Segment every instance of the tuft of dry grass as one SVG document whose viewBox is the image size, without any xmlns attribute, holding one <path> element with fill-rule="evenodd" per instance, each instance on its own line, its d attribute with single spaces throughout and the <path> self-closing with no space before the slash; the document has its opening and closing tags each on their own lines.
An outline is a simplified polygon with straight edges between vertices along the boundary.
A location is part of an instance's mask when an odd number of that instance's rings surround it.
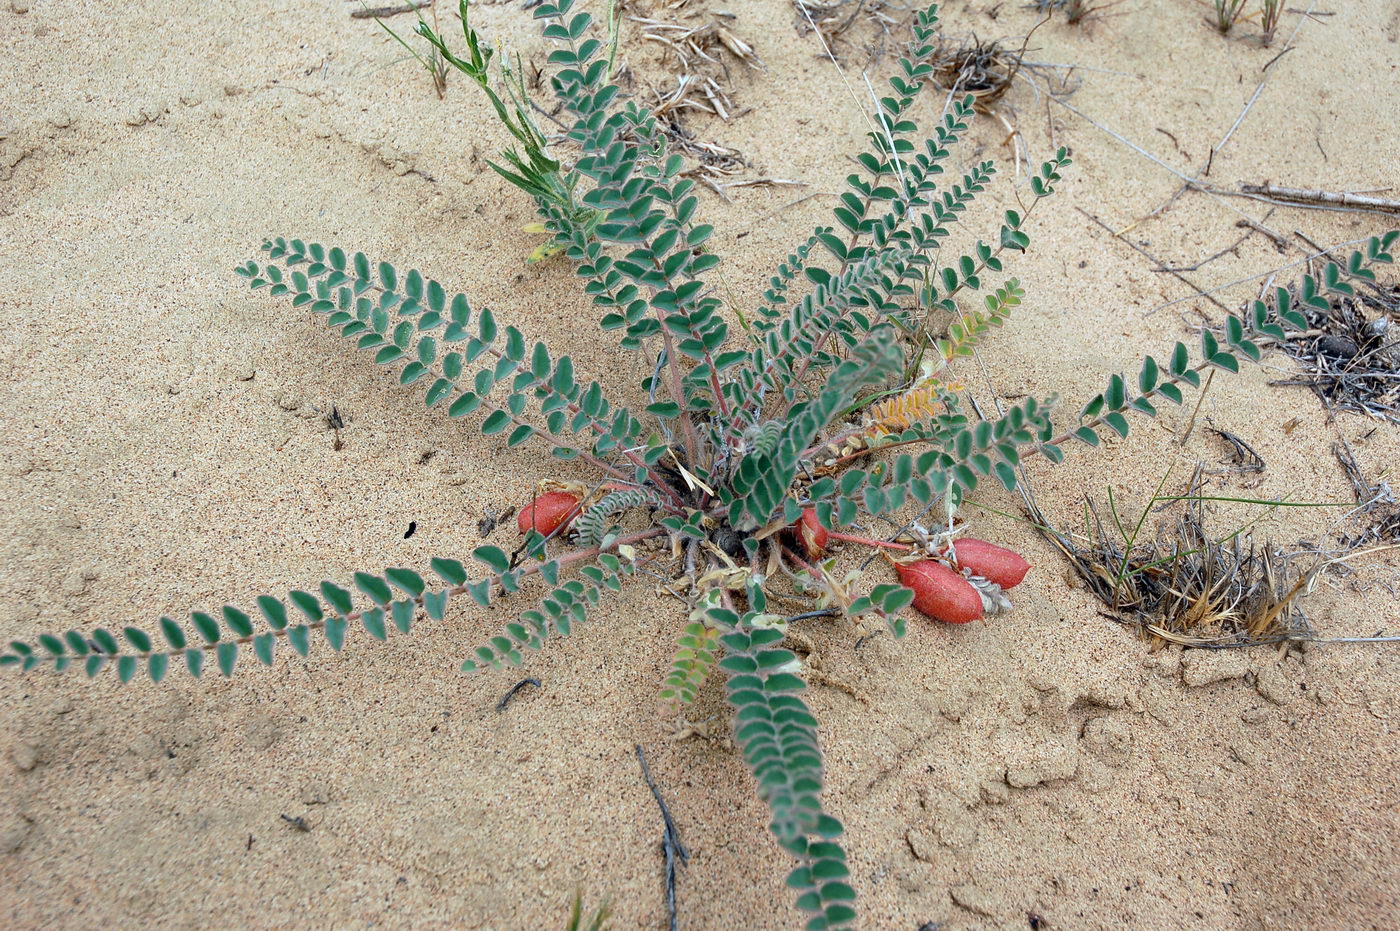
<svg viewBox="0 0 1400 931">
<path fill-rule="evenodd" d="M 1296 568 L 1294 558 L 1270 543 L 1256 541 L 1244 528 L 1217 537 L 1208 529 L 1207 498 L 1200 491 L 1204 470 L 1198 466 L 1182 496 L 1154 497 L 1134 527 L 1126 526 L 1110 493 L 1109 508 L 1113 529 L 1107 530 L 1098 504 L 1085 496 L 1083 530 L 1074 534 L 1053 527 L 1030 495 L 1025 496 L 1028 513 L 1038 530 L 1064 553 L 1090 590 L 1105 604 L 1114 619 L 1134 627 L 1146 638 L 1188 646 L 1231 647 L 1309 639 L 1315 634 L 1295 602 L 1313 576 Z M 1174 521 L 1164 521 L 1151 541 L 1140 540 L 1140 531 L 1153 505 L 1169 502 L 1162 510 L 1179 509 Z"/>
<path fill-rule="evenodd" d="M 630 13 L 626 19 L 637 26 L 639 42 L 660 47 L 663 66 L 669 71 L 667 79 L 659 86 L 643 79 L 642 83 L 650 89 L 650 106 L 670 139 L 673 149 L 690 157 L 697 163 L 685 172 L 727 199 L 725 187 L 765 182 L 729 180 L 749 165 L 738 149 L 701 139 L 686 124 L 685 117 L 692 112 L 712 116 L 726 122 L 749 111 L 735 104 L 732 64 L 759 71 L 766 67 L 749 41 L 742 37 L 728 21 L 733 14 L 686 11 L 687 0 L 675 0 L 648 14 Z M 691 20 L 682 22 L 660 18 L 663 14 Z"/>
<path fill-rule="evenodd" d="M 845 61 L 852 49 L 863 49 L 866 57 L 865 68 L 872 68 L 882 60 L 894 38 L 904 33 L 916 10 L 915 5 L 907 5 L 900 0 L 791 0 L 796 13 L 795 22 L 798 36 L 806 36 L 814 31 L 820 35 L 824 50 L 834 58 Z"/>
<path fill-rule="evenodd" d="M 740 63 L 751 69 L 761 70 L 765 67 L 751 44 L 718 18 L 710 18 L 693 25 L 667 21 L 647 16 L 632 15 L 627 18 L 639 27 L 639 41 L 659 45 L 663 52 L 663 63 L 669 67 L 676 82 L 674 88 L 653 88 L 653 110 L 660 117 L 670 117 L 672 122 L 685 110 L 693 110 L 716 116 L 725 121 L 736 115 L 737 108 L 731 98 L 733 85 L 729 61 Z"/>
<path fill-rule="evenodd" d="M 698 25 L 688 25 L 635 15 L 628 18 L 641 27 L 639 39 L 662 45 L 674 55 L 683 71 L 692 71 L 707 63 L 724 67 L 723 52 L 749 67 L 761 70 L 765 67 L 750 44 L 717 17 Z"/>
<path fill-rule="evenodd" d="M 1038 12 L 1048 14 L 1057 10 L 1063 13 L 1067 22 L 1072 25 L 1084 25 L 1103 18 L 1108 8 L 1118 5 L 1123 0 L 1116 0 L 1106 3 L 1101 0 L 1032 0 L 1029 6 Z"/>
</svg>

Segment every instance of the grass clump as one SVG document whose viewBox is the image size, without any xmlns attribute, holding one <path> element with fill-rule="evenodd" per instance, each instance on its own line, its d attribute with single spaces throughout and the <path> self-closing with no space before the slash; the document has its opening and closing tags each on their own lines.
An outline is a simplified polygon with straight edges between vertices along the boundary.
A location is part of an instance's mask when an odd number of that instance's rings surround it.
<svg viewBox="0 0 1400 931">
<path fill-rule="evenodd" d="M 1246 0 L 1212 0 L 1213 6 L 1213 17 L 1210 21 L 1213 27 L 1222 35 L 1228 35 L 1241 17 Z"/>
<path fill-rule="evenodd" d="M 1271 543 L 1258 541 L 1245 527 L 1223 532 L 1215 530 L 1206 505 L 1217 499 L 1200 493 L 1204 469 L 1198 465 L 1181 495 L 1162 496 L 1162 484 L 1134 521 L 1121 513 L 1110 489 L 1107 502 L 1108 522 L 1099 503 L 1085 496 L 1082 530 L 1073 533 L 1052 526 L 1029 495 L 1025 500 L 1036 527 L 1063 552 L 1087 587 L 1120 620 L 1133 626 L 1147 639 L 1187 646 L 1237 647 L 1314 638 L 1313 631 L 1295 602 L 1311 576 L 1298 570 L 1296 556 Z M 1145 539 L 1144 526 L 1154 510 L 1175 510 L 1175 518 L 1163 520 L 1152 539 Z M 1258 501 L 1260 505 L 1278 506 L 1280 502 Z"/>
</svg>

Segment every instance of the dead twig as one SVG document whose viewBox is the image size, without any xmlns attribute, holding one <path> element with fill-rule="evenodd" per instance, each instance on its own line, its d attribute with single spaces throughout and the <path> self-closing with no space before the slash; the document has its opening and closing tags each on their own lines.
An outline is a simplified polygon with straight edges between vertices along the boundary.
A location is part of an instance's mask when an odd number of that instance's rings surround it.
<svg viewBox="0 0 1400 931">
<path fill-rule="evenodd" d="M 1054 94 L 1050 94 L 1049 99 L 1083 119 L 1091 125 L 1122 143 L 1143 157 L 1179 178 L 1184 182 L 1166 203 L 1127 227 L 1121 232 L 1126 232 L 1145 220 L 1158 215 L 1187 189 L 1197 190 L 1217 198 L 1225 206 L 1243 218 L 1251 221 L 1252 225 L 1278 242 L 1287 242 L 1283 235 L 1266 227 L 1262 222 L 1237 208 L 1222 197 L 1222 192 L 1172 166 L 1162 159 L 1110 127 L 1098 121 Z"/>
<path fill-rule="evenodd" d="M 728 199 L 716 178 L 735 174 L 749 165 L 739 150 L 699 139 L 685 125 L 684 116 L 691 111 L 716 116 L 725 123 L 750 111 L 738 108 L 733 99 L 734 88 L 729 58 L 757 71 L 766 68 L 751 44 L 719 19 L 713 17 L 697 26 L 634 15 L 627 18 L 640 27 L 640 41 L 660 46 L 675 83 L 670 89 L 650 84 L 651 109 L 671 143 L 671 150 L 693 158 L 700 164 L 685 172 Z"/>
<path fill-rule="evenodd" d="M 1204 259 L 1199 260 L 1195 264 L 1188 266 L 1159 267 L 1152 270 L 1156 272 L 1177 273 L 1195 271 L 1229 253 L 1235 252 L 1256 230 L 1244 221 L 1237 221 L 1236 227 L 1244 226 L 1249 230 L 1233 243 L 1225 248 Z"/>
<path fill-rule="evenodd" d="M 518 682 L 501 698 L 496 707 L 497 712 L 504 711 L 513 698 L 527 685 L 532 685 L 537 688 L 542 688 L 542 683 L 538 678 L 528 677 Z"/>
<path fill-rule="evenodd" d="M 1076 210 L 1114 237 L 1150 260 L 1156 265 L 1158 270 L 1168 273 L 1189 287 L 1200 297 L 1204 298 L 1226 313 L 1230 313 L 1230 308 L 1208 293 L 1178 271 L 1170 267 L 1163 261 L 1144 248 L 1133 242 L 1121 233 L 1115 231 L 1098 217 L 1076 206 Z"/>
<path fill-rule="evenodd" d="M 1373 542 L 1387 542 L 1400 540 L 1400 507 L 1388 482 L 1381 478 L 1374 484 L 1366 477 L 1357 462 L 1350 444 L 1344 439 L 1333 445 L 1333 451 L 1353 487 L 1358 507 L 1345 516 L 1364 515 L 1367 519 L 1360 532 L 1354 536 L 1342 538 L 1343 546 L 1351 549 Z"/>
<path fill-rule="evenodd" d="M 1225 440 L 1232 448 L 1232 456 L 1236 464 L 1230 471 L 1244 473 L 1261 472 L 1265 470 L 1265 463 L 1261 455 L 1245 440 L 1234 433 L 1211 426 L 1210 431 Z"/>
<path fill-rule="evenodd" d="M 1315 189 L 1301 189 L 1285 187 L 1266 182 L 1261 184 L 1240 183 L 1240 193 L 1254 195 L 1287 206 L 1309 206 L 1322 205 L 1393 214 L 1400 214 L 1400 200 L 1395 200 L 1345 192 L 1332 192 Z"/>
<path fill-rule="evenodd" d="M 1336 244 L 1331 250 L 1318 252 L 1259 273 L 1217 285 L 1201 293 L 1205 295 L 1212 295 L 1250 282 L 1272 277 L 1283 271 L 1307 264 L 1318 258 L 1336 250 L 1366 242 L 1368 237 L 1363 237 Z M 1197 294 L 1160 303 L 1144 313 L 1145 316 L 1150 316 L 1164 309 L 1186 301 L 1196 299 Z"/>
<path fill-rule="evenodd" d="M 641 745 L 636 743 L 635 752 L 640 764 L 645 781 L 653 796 L 663 817 L 664 829 L 661 845 L 665 854 L 666 870 L 667 901 L 670 931 L 676 931 L 677 925 L 676 868 L 678 860 L 683 866 L 688 860 L 689 852 L 680 842 L 678 831 L 664 799 L 653 779 Z"/>
<path fill-rule="evenodd" d="M 430 7 L 434 0 L 410 0 L 406 3 L 370 8 L 364 7 L 350 11 L 350 18 L 364 19 L 368 18 L 375 19 L 388 17 L 404 13 L 415 12 Z"/>
<path fill-rule="evenodd" d="M 1213 367 L 1207 376 L 1205 383 L 1200 390 L 1197 401 L 1186 428 L 1179 441 L 1179 445 L 1184 447 L 1188 441 L 1192 433 L 1201 408 L 1205 401 L 1217 370 Z"/>
</svg>

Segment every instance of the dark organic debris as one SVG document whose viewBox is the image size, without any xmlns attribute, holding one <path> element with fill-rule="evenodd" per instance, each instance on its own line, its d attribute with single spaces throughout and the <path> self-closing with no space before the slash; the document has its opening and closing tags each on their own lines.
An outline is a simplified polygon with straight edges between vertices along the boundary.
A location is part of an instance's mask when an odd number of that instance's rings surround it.
<svg viewBox="0 0 1400 931">
<path fill-rule="evenodd" d="M 677 862 L 683 865 L 688 861 L 689 853 L 679 840 L 679 834 L 668 807 L 653 779 L 641 745 L 637 743 L 634 750 L 640 763 L 644 779 L 656 802 L 663 818 L 664 827 L 661 845 L 665 856 L 667 899 L 670 931 L 676 931 L 677 925 L 676 874 Z"/>
<path fill-rule="evenodd" d="M 515 515 L 516 507 L 512 505 L 502 510 L 488 506 L 478 524 L 478 532 L 483 539 L 489 536 L 496 528 L 500 522 L 507 521 Z"/>
<path fill-rule="evenodd" d="M 748 70 L 763 70 L 765 66 L 750 43 L 738 34 L 729 21 L 734 15 L 720 12 L 713 15 L 679 14 L 700 21 L 693 25 L 642 16 L 627 17 L 638 26 L 641 47 L 659 47 L 667 74 L 659 86 L 644 78 L 638 79 L 650 88 L 650 107 L 671 143 L 671 151 L 681 153 L 695 162 L 683 172 L 727 199 L 726 187 L 780 182 L 776 179 L 738 180 L 732 178 L 750 166 L 739 149 L 700 139 L 686 124 L 686 115 L 692 112 L 714 116 L 725 123 L 750 111 L 735 104 L 733 64 L 741 64 Z"/>
<path fill-rule="evenodd" d="M 1367 479 L 1356 460 L 1351 446 L 1345 439 L 1333 446 L 1334 454 L 1343 468 L 1354 490 L 1358 506 L 1354 514 L 1363 525 L 1356 534 L 1341 538 L 1344 548 L 1353 549 L 1374 543 L 1389 543 L 1400 542 L 1400 505 L 1388 482 L 1381 478 L 1374 483 Z"/>
<path fill-rule="evenodd" d="M 1222 438 L 1230 446 L 1233 466 L 1226 471 L 1241 473 L 1263 472 L 1265 468 L 1265 463 L 1261 455 L 1248 443 L 1242 438 L 1231 432 L 1212 427 L 1210 431 Z"/>
<path fill-rule="evenodd" d="M 969 44 L 950 39 L 943 39 L 933 57 L 934 79 L 940 87 L 955 95 L 971 94 L 975 98 L 974 105 L 978 111 L 985 112 L 1008 91 L 1022 63 L 1022 55 L 1019 51 L 1008 49 L 995 41 L 980 41 L 974 36 Z"/>
<path fill-rule="evenodd" d="M 796 28 L 798 36 L 805 36 L 815 30 L 820 36 L 824 47 L 835 57 L 845 57 L 839 47 L 861 45 L 867 54 L 867 66 L 872 66 L 882 59 L 892 36 L 899 34 L 910 17 L 910 8 L 896 0 L 793 0 L 796 17 Z"/>
<path fill-rule="evenodd" d="M 1327 310 L 1305 305 L 1300 308 L 1306 315 L 1310 329 L 1287 340 L 1283 350 L 1303 368 L 1303 376 L 1273 383 L 1277 385 L 1304 385 L 1312 389 L 1328 410 L 1360 413 L 1400 423 L 1400 306 L 1400 287 L 1376 288 L 1332 300 Z"/>
<path fill-rule="evenodd" d="M 532 685 L 537 688 L 542 688 L 542 683 L 538 678 L 528 677 L 518 682 L 501 698 L 496 707 L 497 712 L 505 710 L 508 705 L 525 686 Z"/>
<path fill-rule="evenodd" d="M 333 443 L 333 451 L 340 451 L 345 447 L 340 435 L 340 431 L 345 427 L 345 422 L 337 406 L 333 404 L 329 413 L 325 415 L 325 422 L 328 428 L 333 431 L 334 438 Z"/>
<path fill-rule="evenodd" d="M 1307 190 L 1278 186 L 1267 182 L 1263 184 L 1240 183 L 1241 192 L 1283 204 L 1297 206 L 1324 206 L 1396 214 L 1400 214 L 1400 201 L 1372 196 L 1345 192 L 1334 192 L 1312 189 Z"/>
</svg>

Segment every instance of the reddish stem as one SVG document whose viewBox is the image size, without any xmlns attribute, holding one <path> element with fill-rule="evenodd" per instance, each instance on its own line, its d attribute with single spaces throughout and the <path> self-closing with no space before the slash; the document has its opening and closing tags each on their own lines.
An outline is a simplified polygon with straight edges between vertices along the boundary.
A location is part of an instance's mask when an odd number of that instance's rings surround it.
<svg viewBox="0 0 1400 931">
<path fill-rule="evenodd" d="M 901 550 L 906 551 L 912 551 L 914 547 L 907 544 L 902 544 L 890 541 L 878 541 L 873 539 L 832 531 L 828 531 L 830 538 L 875 547 Z"/>
</svg>

